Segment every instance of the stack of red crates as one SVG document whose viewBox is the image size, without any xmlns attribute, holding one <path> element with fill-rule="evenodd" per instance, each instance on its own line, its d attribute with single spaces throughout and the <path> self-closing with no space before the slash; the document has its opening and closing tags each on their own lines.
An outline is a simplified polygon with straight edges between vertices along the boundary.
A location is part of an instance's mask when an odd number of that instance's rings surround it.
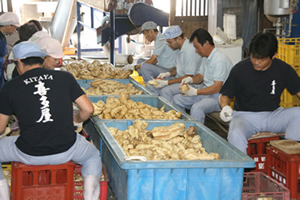
<svg viewBox="0 0 300 200">
<path fill-rule="evenodd" d="M 83 200 L 83 182 L 82 178 L 76 180 L 75 177 L 81 176 L 81 165 L 78 165 L 71 161 L 66 163 L 58 165 L 28 165 L 18 162 L 12 162 L 11 169 L 11 200 L 21 200 L 25 199 L 30 200 L 50 199 L 69 200 Z M 102 166 L 102 172 L 103 176 L 100 182 L 100 191 L 101 191 L 99 199 L 102 200 L 106 200 L 107 198 L 108 176 L 106 168 L 104 164 Z"/>
<path fill-rule="evenodd" d="M 75 164 L 72 162 L 68 162 L 63 164 L 57 165 L 28 165 L 18 162 L 12 162 L 11 170 L 11 199 L 15 200 L 28 199 L 32 200 L 45 199 L 52 199 L 69 200 L 73 198 L 73 172 Z"/>
<path fill-rule="evenodd" d="M 272 146 L 271 146 L 267 148 L 267 171 L 268 175 L 275 179 L 279 182 L 286 186 L 290 191 L 291 196 L 290 194 L 291 199 L 300 199 L 300 154 L 288 154 L 277 148 Z"/>
<path fill-rule="evenodd" d="M 266 168 L 267 160 L 266 162 L 267 158 L 266 146 L 267 147 L 270 145 L 270 141 L 273 140 L 279 140 L 280 138 L 279 134 L 274 136 L 266 137 L 256 138 L 248 140 L 248 144 L 247 153 L 251 158 L 255 160 L 256 164 L 256 168 L 250 171 L 254 171 L 267 173 L 267 166 Z"/>
<path fill-rule="evenodd" d="M 244 173 L 244 178 L 242 196 L 242 200 L 289 200 L 290 198 L 290 191 L 282 184 L 278 182 L 266 174 L 262 172 L 246 172 L 248 173 Z"/>
</svg>

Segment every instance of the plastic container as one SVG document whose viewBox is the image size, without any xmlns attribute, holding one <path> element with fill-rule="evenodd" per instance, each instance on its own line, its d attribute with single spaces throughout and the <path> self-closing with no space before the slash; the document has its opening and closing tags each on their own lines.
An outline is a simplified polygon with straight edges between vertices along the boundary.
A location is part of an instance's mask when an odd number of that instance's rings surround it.
<svg viewBox="0 0 300 200">
<path fill-rule="evenodd" d="M 57 165 L 26 165 L 22 163 L 18 162 L 12 162 L 11 187 L 11 199 L 16 200 L 26 200 L 53 199 L 68 200 L 72 199 L 73 195 L 73 172 L 75 164 L 72 162 L 68 162 L 63 164 Z"/>
<path fill-rule="evenodd" d="M 151 95 L 134 95 L 130 96 L 130 99 L 136 102 L 141 102 L 143 103 L 159 109 L 163 107 L 164 105 L 164 111 L 169 111 L 171 110 L 180 111 L 182 114 L 180 118 L 181 119 L 189 119 L 194 120 L 192 117 L 185 112 L 173 105 L 168 101 L 165 98 Z M 91 101 L 91 102 L 95 103 L 101 100 L 106 103 L 106 100 L 108 96 L 96 95 L 94 96 L 88 96 L 88 97 Z M 92 120 L 96 120 L 101 118 L 98 116 L 94 116 L 93 115 Z M 105 120 L 111 120 L 109 119 L 102 119 Z M 125 119 L 119 119 L 122 120 L 127 120 Z"/>
<path fill-rule="evenodd" d="M 280 182 L 290 190 L 290 195 L 291 199 L 300 199 L 300 154 L 288 154 L 275 147 L 271 146 L 267 148 L 267 159 L 268 175 Z"/>
<path fill-rule="evenodd" d="M 128 78 L 130 79 L 105 79 L 107 80 L 111 80 L 119 82 L 125 84 L 132 83 L 135 88 L 141 91 L 143 91 L 142 95 L 153 95 L 153 93 L 142 85 L 132 78 Z M 95 81 L 95 79 L 89 80 L 84 79 L 82 80 L 77 80 L 78 83 L 82 88 L 87 89 L 90 87 L 90 82 Z"/>
<path fill-rule="evenodd" d="M 146 86 L 145 82 L 144 81 L 142 76 L 137 76 L 135 77 L 131 77 L 140 84 L 144 86 Z"/>
<path fill-rule="evenodd" d="M 282 92 L 280 106 L 281 106 L 285 108 L 293 107 L 298 106 L 300 106 L 300 100 L 297 95 L 292 95 L 286 90 L 288 89 L 284 89 L 283 94 Z"/>
<path fill-rule="evenodd" d="M 278 182 L 269 176 L 262 172 L 247 172 L 249 173 L 244 173 L 244 179 L 242 196 L 242 200 L 289 200 L 290 194 L 289 190 L 282 184 Z"/>
<path fill-rule="evenodd" d="M 104 180 L 101 180 L 100 183 L 100 195 L 99 200 L 106 200 L 107 198 L 107 192 L 108 184 L 109 180 L 106 168 L 104 164 L 102 166 L 102 173 L 104 177 Z M 74 193 L 73 200 L 83 200 L 83 182 L 82 178 L 81 178 L 78 180 L 74 180 Z M 81 165 L 76 165 L 74 171 L 74 176 L 75 176 L 78 178 L 78 175 L 80 178 L 81 176 Z"/>
<path fill-rule="evenodd" d="M 300 38 L 279 38 L 278 41 L 278 52 L 277 58 L 281 59 L 282 60 L 291 65 L 295 70 L 300 77 Z M 280 106 L 287 108 L 289 107 L 300 106 L 300 100 L 296 95 L 292 95 L 285 89 L 282 94 L 281 97 L 281 101 Z"/>
<path fill-rule="evenodd" d="M 278 41 L 278 58 L 293 66 L 296 65 L 300 66 L 300 38 L 279 38 Z"/>
<path fill-rule="evenodd" d="M 187 200 L 191 199 L 195 200 L 199 199 L 204 200 L 221 199 L 240 199 L 242 191 L 244 168 L 253 168 L 256 164 L 251 158 L 234 147 L 222 138 L 203 125 L 195 121 L 186 121 L 182 120 L 172 121 L 161 121 L 149 120 L 147 129 L 150 130 L 157 126 L 169 126 L 177 122 L 181 122 L 187 126 L 195 126 L 201 138 L 203 145 L 207 152 L 214 152 L 219 153 L 221 159 L 208 161 L 191 160 L 155 161 L 137 162 L 139 161 L 125 161 L 125 155 L 121 148 L 106 127 L 114 127 L 120 130 L 126 130 L 134 121 L 112 121 L 97 120 L 94 125 L 100 135 L 102 140 L 100 149 L 103 163 L 107 166 L 111 166 L 107 169 L 110 180 L 110 185 L 115 195 L 118 200 L 130 199 L 139 199 L 156 200 L 160 199 L 167 200 Z"/>
<path fill-rule="evenodd" d="M 145 86 L 145 83 L 142 76 L 139 76 L 138 72 L 134 70 L 132 74 L 131 73 L 130 77 L 142 85 Z"/>
<path fill-rule="evenodd" d="M 253 171 L 258 171 L 267 173 L 267 169 L 266 164 L 267 166 L 266 157 L 267 157 L 266 148 L 268 146 L 270 146 L 270 141 L 273 140 L 279 140 L 280 138 L 280 136 L 278 135 L 274 135 L 276 136 L 257 138 L 248 140 L 248 144 L 247 153 L 251 158 L 253 158 L 256 163 L 256 166 L 254 170 L 250 170 Z"/>
</svg>

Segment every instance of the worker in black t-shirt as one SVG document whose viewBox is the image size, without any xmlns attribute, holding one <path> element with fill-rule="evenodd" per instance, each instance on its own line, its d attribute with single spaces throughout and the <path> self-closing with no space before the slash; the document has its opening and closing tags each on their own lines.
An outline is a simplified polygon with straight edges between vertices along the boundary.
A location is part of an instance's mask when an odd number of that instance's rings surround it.
<svg viewBox="0 0 300 200">
<path fill-rule="evenodd" d="M 247 139 L 256 133 L 265 131 L 269 132 L 280 133 L 285 132 L 285 138 L 300 141 L 299 127 L 300 121 L 300 107 L 284 108 L 279 105 L 282 92 L 285 88 L 292 94 L 300 97 L 300 80 L 298 75 L 294 69 L 286 63 L 276 58 L 276 54 L 278 46 L 278 42 L 275 36 L 268 32 L 263 33 L 257 33 L 252 39 L 249 47 L 250 57 L 240 62 L 233 67 L 228 78 L 224 84 L 220 92 L 219 102 L 222 109 L 220 116 L 222 120 L 226 122 L 230 121 L 228 135 L 228 141 L 242 151 L 246 153 L 247 143 Z M 234 112 L 230 106 L 230 99 L 235 97 L 234 104 Z"/>
<path fill-rule="evenodd" d="M 0 92 L 0 134 L 3 134 L 4 131 L 11 115 L 15 115 L 18 119 L 20 130 L 20 136 L 11 136 L 0 139 L 0 162 L 18 161 L 30 165 L 55 165 L 67 162 L 71 160 L 78 164 L 82 165 L 81 171 L 84 182 L 84 189 L 83 193 L 84 199 L 99 199 L 100 190 L 101 162 L 100 154 L 96 147 L 90 143 L 82 136 L 74 131 L 73 122 L 79 123 L 88 119 L 93 112 L 93 105 L 74 78 L 70 73 L 61 71 L 44 69 L 42 67 L 46 53 L 41 50 L 39 45 L 34 43 L 25 41 L 18 44 L 13 47 L 14 60 L 17 62 L 17 69 L 20 76 L 6 83 Z M 9 192 L 7 182 L 3 176 L 2 169 L 0 166 L 0 199 L 9 199 Z M 77 103 L 79 110 L 78 114 L 73 117 L 73 102 Z"/>
</svg>

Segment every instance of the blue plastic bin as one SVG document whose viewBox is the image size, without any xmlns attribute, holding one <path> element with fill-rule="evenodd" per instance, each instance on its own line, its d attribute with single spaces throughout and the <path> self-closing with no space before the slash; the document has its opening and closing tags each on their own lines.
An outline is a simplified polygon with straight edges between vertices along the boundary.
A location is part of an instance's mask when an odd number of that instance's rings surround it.
<svg viewBox="0 0 300 200">
<path fill-rule="evenodd" d="M 103 163 L 107 166 L 107 170 L 110 178 L 110 185 L 115 195 L 118 200 L 199 200 L 236 200 L 241 199 L 243 183 L 243 178 L 244 168 L 251 168 L 255 167 L 255 161 L 234 147 L 215 133 L 203 125 L 195 121 L 186 121 L 182 120 L 174 121 L 152 121 L 148 120 L 149 125 L 147 129 L 150 130 L 154 127 L 159 126 L 169 126 L 174 123 L 178 122 L 182 122 L 187 126 L 195 126 L 201 138 L 203 145 L 207 152 L 215 152 L 220 154 L 220 160 L 200 161 L 188 161 L 184 160 L 168 161 L 148 161 L 144 162 L 134 161 L 124 161 L 125 155 L 121 148 L 109 132 L 107 127 L 114 127 L 123 130 L 127 129 L 128 125 L 132 125 L 133 121 L 122 121 L 113 120 L 109 121 L 97 120 L 95 126 L 102 139 L 100 148 Z"/>
<path fill-rule="evenodd" d="M 142 102 L 153 107 L 159 108 L 159 109 L 164 106 L 164 110 L 167 111 L 173 110 L 178 111 L 180 111 L 182 114 L 183 115 L 179 118 L 182 119 L 196 120 L 191 116 L 189 115 L 185 112 L 173 105 L 168 101 L 164 98 L 156 96 L 150 95 L 132 95 L 131 94 L 130 99 L 136 102 Z M 109 95 L 96 95 L 90 96 L 89 94 L 88 98 L 92 101 L 91 102 L 95 103 L 101 100 L 105 102 L 106 102 L 106 100 Z M 92 120 L 96 120 L 101 118 L 98 116 L 91 116 Z M 111 120 L 109 119 L 102 119 L 105 120 Z M 126 119 L 119 119 L 122 120 L 128 120 Z"/>
<path fill-rule="evenodd" d="M 110 80 L 119 82 L 123 84 L 125 84 L 132 83 L 134 87 L 138 90 L 142 91 L 143 92 L 142 95 L 154 95 L 154 93 L 153 93 L 145 87 L 133 79 L 107 79 L 105 80 Z M 95 81 L 95 79 L 89 80 L 83 79 L 85 80 L 77 80 L 78 83 L 82 88 L 87 89 L 90 87 L 90 82 Z"/>
</svg>

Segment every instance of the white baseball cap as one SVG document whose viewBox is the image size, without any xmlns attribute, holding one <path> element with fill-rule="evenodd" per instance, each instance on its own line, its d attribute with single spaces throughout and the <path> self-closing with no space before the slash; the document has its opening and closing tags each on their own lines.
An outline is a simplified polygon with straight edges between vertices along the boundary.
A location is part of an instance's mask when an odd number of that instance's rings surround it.
<svg viewBox="0 0 300 200">
<path fill-rule="evenodd" d="M 175 38 L 181 35 L 182 34 L 182 30 L 181 29 L 178 25 L 173 25 L 175 26 L 171 26 L 167 28 L 163 34 L 164 38 L 166 39 L 170 39 Z"/>
<path fill-rule="evenodd" d="M 38 32 L 34 33 L 28 41 L 36 43 L 40 44 L 38 43 L 42 42 L 40 41 L 46 38 L 51 38 L 51 37 L 47 32 L 43 31 L 36 31 Z"/>
<path fill-rule="evenodd" d="M 47 55 L 57 59 L 64 57 L 63 50 L 61 45 L 59 41 L 55 39 L 50 37 L 51 38 L 46 38 L 40 43 L 41 49 L 47 53 Z"/>
<path fill-rule="evenodd" d="M 18 27 L 20 26 L 20 22 L 19 18 L 15 13 L 11 12 L 7 12 L 3 14 L 0 17 L 0 25 L 5 26 L 9 25 L 13 25 Z"/>
<path fill-rule="evenodd" d="M 147 21 L 149 22 L 145 22 L 142 26 L 140 33 L 141 33 L 145 30 L 157 29 L 157 24 L 156 23 L 152 21 Z"/>
<path fill-rule="evenodd" d="M 48 56 L 50 56 L 54 58 L 61 58 L 64 56 L 62 47 L 59 41 L 51 37 L 47 32 L 43 31 L 39 31 L 35 33 L 28 41 L 33 42 L 39 44 L 42 50 L 46 52 Z"/>
<path fill-rule="evenodd" d="M 12 50 L 13 52 L 15 62 L 18 59 L 24 59 L 30 57 L 42 57 L 42 58 L 46 56 L 47 54 L 43 51 L 41 50 L 40 45 L 37 44 L 32 42 L 31 42 L 26 41 L 19 43 L 14 46 Z"/>
</svg>

